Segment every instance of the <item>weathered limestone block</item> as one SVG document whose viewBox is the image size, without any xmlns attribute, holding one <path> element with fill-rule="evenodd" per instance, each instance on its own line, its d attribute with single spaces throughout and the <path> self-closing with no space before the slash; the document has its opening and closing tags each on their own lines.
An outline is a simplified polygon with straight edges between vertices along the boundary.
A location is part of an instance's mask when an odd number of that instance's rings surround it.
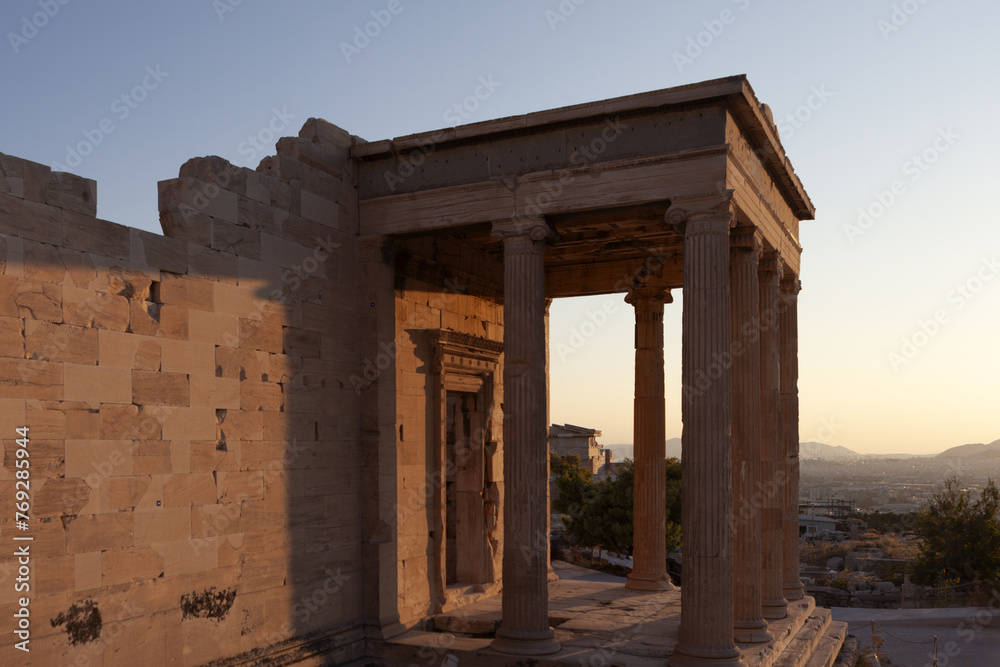
<svg viewBox="0 0 1000 667">
<path fill-rule="evenodd" d="M 248 178 L 255 173 L 246 168 L 237 166 L 218 156 L 191 158 L 179 168 L 179 177 L 198 180 L 208 185 L 205 194 L 210 195 L 215 192 L 213 187 L 240 195 L 245 195 Z"/>
<path fill-rule="evenodd" d="M 215 409 L 210 407 L 194 407 L 186 409 L 163 408 L 170 411 L 163 415 L 163 439 L 184 441 L 199 440 L 214 440 L 217 436 L 217 421 Z M 175 466 L 183 464 L 185 470 L 189 468 L 189 456 L 190 442 L 179 443 L 175 442 L 172 448 L 173 461 Z M 188 450 L 188 455 L 183 454 L 185 445 Z"/>
<path fill-rule="evenodd" d="M 65 362 L 80 364 L 98 364 L 98 329 L 64 325 L 60 325 L 49 322 L 27 319 L 25 323 L 23 346 L 25 354 L 28 358 L 46 361 Z"/>
<path fill-rule="evenodd" d="M 295 419 L 289 419 L 289 415 L 270 412 L 263 412 L 263 436 L 265 440 L 270 441 L 284 440 L 297 442 L 315 440 L 316 436 L 317 423 L 315 419 L 306 415 L 297 415 Z"/>
<path fill-rule="evenodd" d="M 76 515 L 91 499 L 92 494 L 96 491 L 81 477 L 68 477 L 66 478 L 52 478 L 42 479 L 35 491 L 32 503 L 32 511 L 35 517 L 39 518 L 48 517 L 56 517 L 64 515 Z"/>
<path fill-rule="evenodd" d="M 237 454 L 240 448 L 240 444 L 237 440 L 227 443 L 220 434 L 219 439 L 208 441 L 191 441 L 191 472 L 206 472 L 237 471 L 239 467 L 237 461 Z"/>
<path fill-rule="evenodd" d="M 133 474 L 152 475 L 164 475 L 172 472 L 170 450 L 170 442 L 161 440 L 150 440 L 146 441 L 135 441 L 133 448 Z"/>
<path fill-rule="evenodd" d="M 292 188 L 290 184 L 282 181 L 274 176 L 263 172 L 258 169 L 258 197 L 262 202 L 267 203 L 275 209 L 287 212 L 291 209 L 292 194 Z M 264 200 L 265 189 L 267 197 Z"/>
<path fill-rule="evenodd" d="M 212 225 L 213 219 L 209 216 L 184 201 L 186 195 L 182 194 L 182 186 L 176 179 L 171 181 L 163 181 L 158 184 L 159 200 L 159 220 L 161 228 L 166 237 L 188 242 L 190 245 L 208 247 L 211 243 Z"/>
<path fill-rule="evenodd" d="M 101 552 L 88 552 L 82 553 L 74 554 L 74 591 L 79 592 L 100 588 L 101 584 Z"/>
<path fill-rule="evenodd" d="M 218 543 L 218 537 L 209 537 L 154 544 L 152 548 L 164 556 L 164 573 L 167 577 L 211 571 L 217 568 L 218 561 L 217 557 Z M 213 647 L 204 646 L 199 650 L 207 652 L 217 650 Z M 181 627 L 180 618 L 175 621 L 177 627 Z M 178 618 L 181 610 L 177 610 Z"/>
<path fill-rule="evenodd" d="M 0 357 L 0 398 L 33 399 L 62 399 L 64 394 L 64 373 L 62 364 L 40 361 Z"/>
<path fill-rule="evenodd" d="M 163 274 L 159 289 L 159 301 L 164 304 L 175 305 L 208 311 L 214 311 L 214 283 L 206 280 L 184 276 L 178 276 L 170 274 Z"/>
<path fill-rule="evenodd" d="M 0 194 L 9 194 L 22 199 L 24 195 L 24 169 L 23 160 L 6 154 L 0 153 Z"/>
<path fill-rule="evenodd" d="M 217 282 L 235 285 L 237 281 L 237 256 L 209 248 L 210 236 L 203 246 L 192 243 L 188 243 L 188 275 L 195 277 L 201 277 Z"/>
<path fill-rule="evenodd" d="M 130 547 L 133 541 L 133 512 L 113 512 L 110 513 L 65 517 L 67 549 L 71 553 L 78 553 Z"/>
<path fill-rule="evenodd" d="M 282 329 L 280 325 L 267 323 L 252 319 L 240 318 L 239 323 L 239 344 L 240 348 L 258 350 L 275 353 L 283 353 L 283 342 Z"/>
<path fill-rule="evenodd" d="M 213 221 L 211 248 L 239 256 L 254 259 L 260 259 L 261 251 L 260 230 L 253 229 L 219 220 Z"/>
<path fill-rule="evenodd" d="M 149 491 L 152 481 L 150 476 L 130 476 L 118 478 L 113 477 L 106 480 L 102 487 L 102 500 L 101 511 L 105 512 L 112 511 L 132 511 L 138 506 Z"/>
<path fill-rule="evenodd" d="M 299 138 L 308 140 L 324 149 L 327 157 L 338 156 L 342 164 L 346 165 L 350 163 L 348 150 L 354 145 L 360 141 L 345 130 L 325 119 L 312 117 L 306 120 L 298 134 Z M 336 168 L 337 164 L 328 164 L 332 168 Z"/>
<path fill-rule="evenodd" d="M 126 331 L 129 325 L 130 313 L 128 300 L 122 296 L 82 289 L 65 285 L 62 289 L 62 318 L 66 323 L 80 326 L 110 329 L 118 331 Z"/>
<path fill-rule="evenodd" d="M 158 438 L 162 433 L 161 421 L 150 410 L 144 410 L 142 406 L 132 405 L 103 404 L 100 408 L 100 433 L 102 440 L 146 440 Z"/>
<path fill-rule="evenodd" d="M 117 440 L 71 440 L 66 447 L 66 476 L 85 479 L 90 475 L 96 474 L 103 478 L 132 474 L 132 444 L 130 440 L 123 439 Z"/>
<path fill-rule="evenodd" d="M 240 406 L 240 384 L 238 380 L 205 375 L 191 375 L 190 380 L 190 400 L 193 405 L 208 407 L 209 406 L 219 409 L 229 409 L 238 410 Z"/>
<path fill-rule="evenodd" d="M 36 578 L 32 590 L 36 598 L 41 598 L 63 594 L 74 589 L 75 583 L 75 577 L 73 569 L 74 559 L 72 555 L 64 555 L 50 556 L 46 554 L 41 556 L 37 555 L 32 560 L 32 566 L 40 571 L 51 572 L 50 576 Z"/>
<path fill-rule="evenodd" d="M 201 237 L 206 231 L 202 228 L 196 232 L 192 229 L 186 229 L 194 226 L 203 227 L 205 217 L 221 220 L 235 224 L 238 222 L 238 195 L 234 192 L 223 189 L 214 184 L 187 177 L 178 178 L 159 182 L 159 208 L 161 215 L 161 225 L 164 221 L 164 212 L 168 213 L 169 220 L 179 228 L 169 229 L 164 225 L 164 234 L 176 238 L 182 238 L 196 242 L 190 235 L 194 233 Z M 176 235 L 174 231 L 183 231 L 182 235 Z"/>
<path fill-rule="evenodd" d="M 187 273 L 188 265 L 188 244 L 180 239 L 162 236 L 138 229 L 130 228 L 130 257 L 133 262 L 173 273 L 182 274 Z"/>
<path fill-rule="evenodd" d="M 255 381 L 261 381 L 267 373 L 269 365 L 267 353 L 251 349 L 219 346 L 215 350 L 216 375 L 223 378 L 248 379 Z"/>
<path fill-rule="evenodd" d="M 6 234 L 40 242 L 57 243 L 62 243 L 64 221 L 61 210 L 56 208 L 32 201 L 11 196 L 0 196 L 0 233 Z"/>
<path fill-rule="evenodd" d="M 20 318 L 0 316 L 0 356 L 6 356 L 23 359 L 25 356 L 25 347 L 24 320 Z"/>
<path fill-rule="evenodd" d="M 158 372 L 139 370 L 133 370 L 131 379 L 132 385 L 132 402 L 138 405 L 160 405 L 180 407 L 190 406 L 191 396 L 191 390 L 189 376 L 181 373 Z"/>
<path fill-rule="evenodd" d="M 130 260 L 130 232 L 128 227 L 82 214 L 64 210 L 61 215 L 64 223 L 62 244 L 67 247 L 103 256 L 126 261 Z"/>
<path fill-rule="evenodd" d="M 150 300 L 153 281 L 148 274 L 137 271 L 130 270 L 120 267 L 114 266 L 109 268 L 106 278 L 107 286 L 106 290 L 109 294 L 122 296 L 128 299 Z"/>
<path fill-rule="evenodd" d="M 192 508 L 188 506 L 181 507 L 158 507 L 134 511 L 135 545 L 184 540 L 192 537 Z"/>
<path fill-rule="evenodd" d="M 195 309 L 191 309 L 188 314 L 188 339 L 193 342 L 208 343 L 215 345 L 230 345 L 238 343 L 238 317 L 233 315 L 226 315 Z"/>
<path fill-rule="evenodd" d="M 273 383 L 247 381 L 240 382 L 241 409 L 254 411 L 259 410 L 267 412 L 277 412 L 282 410 L 283 400 L 281 385 Z"/>
<path fill-rule="evenodd" d="M 282 327 L 283 343 L 283 350 L 285 354 L 307 357 L 318 358 L 321 352 L 321 347 L 322 337 L 320 331 L 315 331 L 286 326 Z"/>
<path fill-rule="evenodd" d="M 210 344 L 184 341 L 166 340 L 161 340 L 160 345 L 162 353 L 162 360 L 161 364 L 163 372 L 206 375 L 215 376 L 215 353 L 214 346 Z"/>
<path fill-rule="evenodd" d="M 280 267 L 274 266 L 249 257 L 239 256 L 237 260 L 237 284 L 246 289 L 252 290 L 257 299 L 265 302 L 271 299 L 275 289 L 281 289 L 283 282 L 283 273 Z"/>
<path fill-rule="evenodd" d="M 242 502 L 246 500 L 262 500 L 264 491 L 263 477 L 261 471 L 247 471 L 245 472 L 220 472 L 217 476 L 217 490 L 219 502 Z"/>
<path fill-rule="evenodd" d="M 159 304 L 144 300 L 128 299 L 129 313 L 129 326 L 128 330 L 132 333 L 147 336 L 155 336 L 159 330 Z"/>
<path fill-rule="evenodd" d="M 97 186 L 95 181 L 81 177 L 71 173 L 61 172 L 50 172 L 46 186 L 44 203 L 53 206 L 86 215 L 96 217 Z"/>
<path fill-rule="evenodd" d="M 25 263 L 24 268 L 24 276 L 29 279 L 55 283 L 62 282 L 66 273 L 66 268 L 59 247 L 46 243 L 40 243 L 29 240 L 23 240 L 23 247 Z"/>
<path fill-rule="evenodd" d="M 97 440 L 100 436 L 100 416 L 98 411 L 68 410 L 65 414 L 65 428 L 67 433 L 71 434 L 71 438 L 77 438 L 85 440 Z"/>
<path fill-rule="evenodd" d="M 20 317 L 55 322 L 62 322 L 64 318 L 63 310 L 65 289 L 74 289 L 50 283 L 46 283 L 32 280 L 17 280 L 12 301 L 17 310 L 12 313 L 9 306 L 5 308 L 1 304 L 2 313 Z M 0 300 L 4 299 L 3 294 L 0 290 Z"/>
<path fill-rule="evenodd" d="M 196 505 L 208 505 L 216 503 L 216 483 L 212 473 L 190 473 L 186 474 L 174 475 L 164 483 L 163 490 L 164 495 L 163 502 L 164 507 L 182 507 Z"/>
<path fill-rule="evenodd" d="M 293 157 L 279 152 L 279 154 L 263 158 L 257 168 L 257 172 L 290 185 L 289 210 L 297 213 L 297 204 L 298 198 L 297 193 L 305 179 L 306 165 Z"/>
<path fill-rule="evenodd" d="M 159 316 L 159 326 L 158 331 L 159 335 L 169 339 L 186 340 L 188 337 L 188 309 L 185 307 L 169 305 L 164 305 L 160 307 Z"/>
<path fill-rule="evenodd" d="M 98 331 L 99 351 L 99 364 L 104 367 L 140 368 L 147 370 L 158 370 L 160 361 L 160 346 L 157 339 L 133 333 L 128 333 L 102 329 Z"/>
</svg>

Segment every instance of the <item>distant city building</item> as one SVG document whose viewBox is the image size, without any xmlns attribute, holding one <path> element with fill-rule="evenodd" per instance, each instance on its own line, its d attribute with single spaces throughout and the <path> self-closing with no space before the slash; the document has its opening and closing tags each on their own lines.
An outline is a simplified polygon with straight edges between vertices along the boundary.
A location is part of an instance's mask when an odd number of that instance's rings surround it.
<svg viewBox="0 0 1000 667">
<path fill-rule="evenodd" d="M 828 517 L 803 514 L 800 514 L 799 520 L 800 526 L 800 532 L 809 535 L 814 535 L 826 532 L 834 533 L 836 530 L 837 521 Z"/>
<path fill-rule="evenodd" d="M 855 509 L 853 501 L 848 499 L 825 499 L 821 500 L 812 500 L 800 502 L 799 507 L 800 514 L 831 517 L 837 519 L 844 519 L 853 514 Z"/>
<path fill-rule="evenodd" d="M 609 473 L 612 467 L 613 459 L 612 451 L 603 447 L 597 443 L 597 438 L 602 436 L 602 431 L 569 424 L 551 424 L 549 431 L 549 441 L 550 453 L 559 456 L 575 454 L 580 458 L 581 463 L 596 477 L 604 477 Z"/>
</svg>

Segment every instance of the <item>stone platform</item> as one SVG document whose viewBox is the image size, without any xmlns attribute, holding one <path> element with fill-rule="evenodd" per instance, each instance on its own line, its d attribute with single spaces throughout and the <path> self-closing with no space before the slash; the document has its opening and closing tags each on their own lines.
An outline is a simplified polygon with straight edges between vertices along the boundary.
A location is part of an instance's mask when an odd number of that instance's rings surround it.
<svg viewBox="0 0 1000 667">
<path fill-rule="evenodd" d="M 489 644 L 502 616 L 500 596 L 478 601 L 461 609 L 434 617 L 428 624 L 434 626 L 423 631 L 414 630 L 388 641 L 370 643 L 368 651 L 370 658 L 357 664 L 394 666 L 404 664 L 467 665 L 504 667 L 523 664 L 536 667 L 589 664 L 613 666 L 663 666 L 672 654 L 679 630 L 681 591 L 645 592 L 625 589 L 624 579 L 599 574 L 567 563 L 553 562 L 553 568 L 560 578 L 549 584 L 549 619 L 562 650 L 552 655 L 521 659 L 492 651 Z M 832 621 L 829 609 L 816 608 L 811 597 L 789 604 L 789 616 L 769 625 L 775 640 L 767 644 L 741 645 L 747 667 L 832 667 L 844 640 L 847 624 Z"/>
</svg>

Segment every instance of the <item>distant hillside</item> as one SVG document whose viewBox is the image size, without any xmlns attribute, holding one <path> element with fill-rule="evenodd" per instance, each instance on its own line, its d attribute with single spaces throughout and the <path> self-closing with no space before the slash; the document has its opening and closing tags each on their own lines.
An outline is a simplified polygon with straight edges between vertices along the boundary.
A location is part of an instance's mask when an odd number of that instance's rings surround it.
<svg viewBox="0 0 1000 667">
<path fill-rule="evenodd" d="M 988 444 L 969 444 L 953 447 L 939 454 L 928 454 L 916 455 L 904 453 L 878 454 L 861 454 L 849 448 L 812 441 L 800 443 L 800 459 L 850 459 L 857 458 L 880 459 L 935 458 L 969 458 L 981 460 L 1000 459 L 1000 439 Z M 612 450 L 616 461 L 621 461 L 627 458 L 633 458 L 633 446 L 626 444 L 602 445 Z M 666 441 L 666 456 L 680 458 L 681 454 L 681 438 L 671 438 Z"/>
<path fill-rule="evenodd" d="M 606 449 L 610 449 L 613 454 L 614 460 L 618 462 L 634 458 L 634 450 L 632 444 L 612 444 L 608 445 L 601 445 Z M 680 458 L 681 454 L 681 438 L 671 438 L 666 440 L 666 458 Z"/>
<path fill-rule="evenodd" d="M 1000 456 L 1000 439 L 988 444 L 979 443 L 962 445 L 950 448 L 938 455 L 938 458 L 995 458 Z"/>
<path fill-rule="evenodd" d="M 811 458 L 826 459 L 849 458 L 859 458 L 861 455 L 851 449 L 841 446 L 833 446 L 818 442 L 811 441 L 800 443 L 800 458 L 806 459 Z"/>
</svg>

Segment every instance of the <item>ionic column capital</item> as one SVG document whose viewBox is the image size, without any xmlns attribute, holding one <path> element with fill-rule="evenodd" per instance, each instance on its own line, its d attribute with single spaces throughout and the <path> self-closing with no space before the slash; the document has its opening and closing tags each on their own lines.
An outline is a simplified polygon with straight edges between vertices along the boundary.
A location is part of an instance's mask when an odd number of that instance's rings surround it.
<svg viewBox="0 0 1000 667">
<path fill-rule="evenodd" d="M 694 234 L 727 232 L 735 223 L 735 213 L 731 201 L 735 190 L 729 189 L 721 192 L 675 199 L 665 215 L 665 221 L 672 226 L 677 233 L 683 236 Z"/>
<path fill-rule="evenodd" d="M 750 225 L 737 225 L 730 233 L 730 262 L 740 261 L 755 264 L 759 263 L 763 242 L 763 234 L 757 227 Z"/>
<path fill-rule="evenodd" d="M 762 254 L 758 267 L 759 280 L 763 283 L 769 284 L 775 282 L 780 281 L 784 273 L 785 265 L 777 251 L 767 251 Z"/>
<path fill-rule="evenodd" d="M 643 307 L 647 308 L 659 306 L 661 309 L 664 304 L 672 303 L 673 299 L 670 288 L 655 286 L 640 286 L 630 288 L 625 297 L 625 302 L 638 308 Z"/>
<path fill-rule="evenodd" d="M 558 236 L 555 231 L 545 220 L 543 216 L 512 216 L 508 218 L 492 222 L 492 236 L 502 239 L 505 243 L 513 239 L 521 238 L 537 242 L 541 241 L 552 242 L 556 240 Z"/>
<path fill-rule="evenodd" d="M 780 287 L 781 292 L 783 297 L 788 298 L 796 298 L 802 288 L 801 281 L 797 275 L 789 273 L 787 276 L 782 276 Z"/>
</svg>

